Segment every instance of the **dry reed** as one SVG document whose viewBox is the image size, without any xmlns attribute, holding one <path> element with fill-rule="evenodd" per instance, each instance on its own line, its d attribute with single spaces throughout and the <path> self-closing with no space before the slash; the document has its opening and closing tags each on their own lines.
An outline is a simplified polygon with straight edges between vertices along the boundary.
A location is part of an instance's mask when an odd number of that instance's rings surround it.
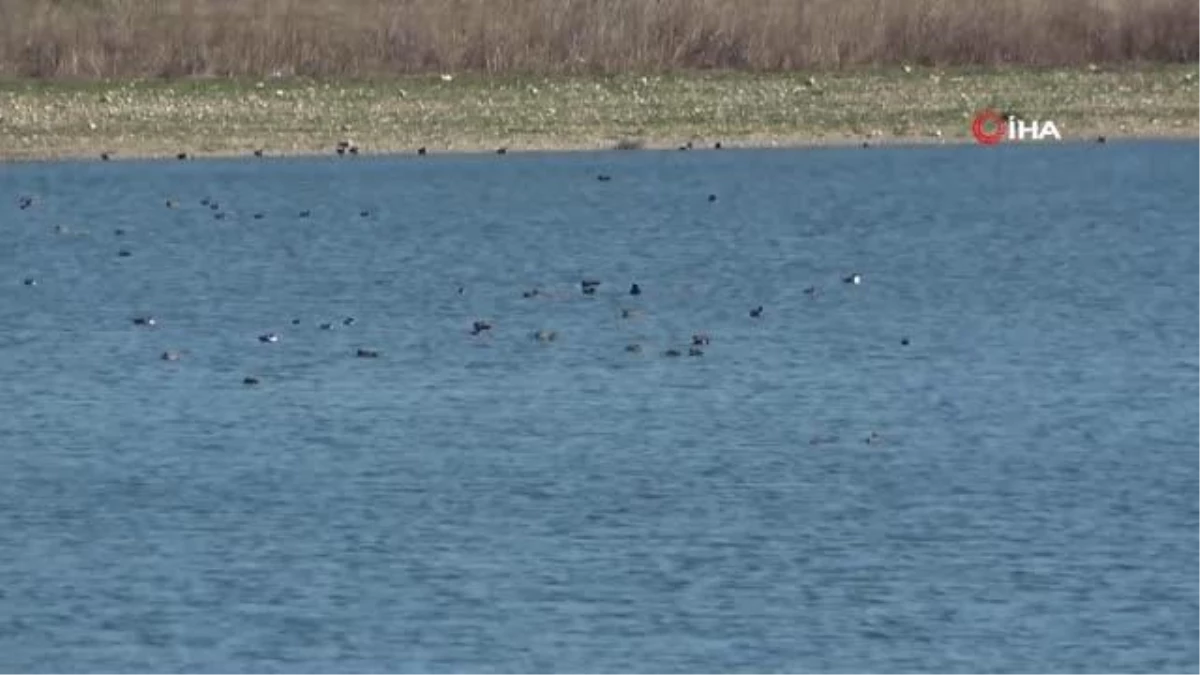
<svg viewBox="0 0 1200 675">
<path fill-rule="evenodd" d="M 1195 0 L 0 0 L 0 75 L 77 78 L 155 76 L 302 75 L 339 77 L 447 71 L 554 73 L 583 73 L 720 68 L 764 71 L 837 68 L 870 64 L 1071 66 L 1091 63 L 1196 61 L 1198 52 L 1198 14 Z"/>
</svg>

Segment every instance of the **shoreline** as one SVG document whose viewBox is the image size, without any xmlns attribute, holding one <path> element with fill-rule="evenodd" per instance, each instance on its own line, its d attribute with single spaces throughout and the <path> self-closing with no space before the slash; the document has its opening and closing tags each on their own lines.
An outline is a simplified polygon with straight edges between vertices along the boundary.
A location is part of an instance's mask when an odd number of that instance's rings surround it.
<svg viewBox="0 0 1200 675">
<path fill-rule="evenodd" d="M 403 156 L 425 146 L 430 154 L 507 153 L 674 149 L 689 142 L 699 151 L 720 142 L 723 148 L 811 148 L 855 146 L 894 147 L 972 143 L 971 119 L 979 109 L 1011 111 L 1026 119 L 1054 120 L 1065 144 L 1089 140 L 1200 139 L 1200 107 L 1195 64 L 1088 69 L 885 68 L 836 72 L 747 73 L 722 71 L 687 72 L 652 75 L 482 76 L 477 74 L 408 76 L 365 81 L 205 79 L 96 81 L 0 80 L 0 163 L 96 160 L 105 152 L 113 159 L 171 159 L 181 152 L 194 159 L 250 157 L 260 148 L 266 157 L 333 157 L 336 143 L 356 144 L 363 156 Z"/>
<path fill-rule="evenodd" d="M 179 162 L 241 160 L 253 161 L 330 159 L 351 162 L 358 160 L 411 158 L 432 160 L 441 157 L 485 157 L 498 155 L 495 147 L 463 146 L 451 148 L 428 148 L 425 156 L 418 155 L 415 148 L 381 148 L 351 157 L 341 157 L 330 151 L 296 151 L 264 152 L 262 157 L 255 156 L 252 151 L 220 151 L 192 154 L 182 161 L 171 153 L 113 152 L 107 160 L 92 154 L 72 153 L 45 155 L 11 156 L 0 153 L 0 165 L 59 163 Z M 796 138 L 765 141 L 732 139 L 720 141 L 721 147 L 694 144 L 688 151 L 699 152 L 762 150 L 796 151 L 857 148 L 881 150 L 895 150 L 943 147 L 966 147 L 979 145 L 973 138 L 894 137 L 865 139 L 850 138 L 838 139 Z M 609 144 L 550 145 L 539 147 L 505 147 L 505 155 L 519 156 L 588 153 L 619 153 L 624 154 L 681 151 L 678 145 L 664 142 L 652 142 L 635 149 L 621 149 Z M 1200 134 L 1133 134 L 1103 135 L 1105 143 L 1156 142 L 1200 142 Z M 1065 137 L 1060 141 L 1046 141 L 1024 145 L 1044 147 L 1089 145 L 1097 144 L 1099 136 Z"/>
</svg>

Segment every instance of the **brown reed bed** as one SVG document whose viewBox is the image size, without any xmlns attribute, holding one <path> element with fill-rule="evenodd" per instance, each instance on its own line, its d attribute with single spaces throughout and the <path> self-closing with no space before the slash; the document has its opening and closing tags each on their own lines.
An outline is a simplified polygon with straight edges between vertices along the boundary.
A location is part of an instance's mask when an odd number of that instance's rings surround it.
<svg viewBox="0 0 1200 675">
<path fill-rule="evenodd" d="M 350 77 L 429 72 L 545 73 L 658 72 L 681 69 L 796 70 L 908 63 L 936 67 L 952 65 L 1064 66 L 1124 62 L 1186 63 L 1198 60 L 1197 0 L 0 0 L 0 75 L 79 78 L 173 76 L 307 76 Z"/>
<path fill-rule="evenodd" d="M 1196 137 L 1200 115 L 1195 67 L 1159 65 L 1150 67 L 1047 69 L 1003 69 L 903 67 L 804 73 L 686 72 L 640 75 L 516 75 L 400 76 L 369 80 L 295 78 L 65 81 L 0 78 L 0 158 L 98 157 L 104 151 L 114 156 L 243 155 L 263 147 L 266 155 L 332 153 L 338 141 L 351 141 L 364 153 L 442 151 L 675 147 L 691 141 L 696 146 L 781 145 L 967 141 L 974 112 L 985 107 L 1018 112 L 1027 119 L 1054 120 L 1066 140 L 1130 136 Z"/>
</svg>

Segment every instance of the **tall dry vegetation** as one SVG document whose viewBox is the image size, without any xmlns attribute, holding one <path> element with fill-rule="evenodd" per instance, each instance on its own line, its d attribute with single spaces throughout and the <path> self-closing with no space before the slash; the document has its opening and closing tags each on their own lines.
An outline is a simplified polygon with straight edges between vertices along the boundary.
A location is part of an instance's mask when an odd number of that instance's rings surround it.
<svg viewBox="0 0 1200 675">
<path fill-rule="evenodd" d="M 271 73 L 344 76 L 431 71 L 548 72 L 720 68 L 770 70 L 892 63 L 1061 65 L 1129 61 L 1182 62 L 1198 59 L 1197 0 L 0 0 L 0 74 L 35 76 L 261 75 Z"/>
</svg>

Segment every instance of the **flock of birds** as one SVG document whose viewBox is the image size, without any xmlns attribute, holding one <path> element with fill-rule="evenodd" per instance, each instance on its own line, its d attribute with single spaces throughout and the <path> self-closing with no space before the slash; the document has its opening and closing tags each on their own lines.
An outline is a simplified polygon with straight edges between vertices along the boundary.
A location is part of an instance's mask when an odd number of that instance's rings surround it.
<svg viewBox="0 0 1200 675">
<path fill-rule="evenodd" d="M 687 347 L 671 347 L 664 350 L 661 355 L 669 358 L 703 356 L 705 348 L 711 344 L 711 335 L 702 332 L 693 334 Z M 489 336 L 494 328 L 493 320 L 480 318 L 472 321 L 468 334 L 474 337 Z M 199 201 L 200 206 L 211 210 L 214 219 L 223 220 L 228 216 L 217 199 L 206 197 Z M 584 296 L 595 296 L 602 282 L 593 278 L 582 278 L 579 283 L 579 291 Z M 539 343 L 551 343 L 559 338 L 558 331 L 541 329 L 534 332 L 531 337 Z M 149 314 L 130 318 L 134 327 L 155 328 L 159 321 Z M 335 147 L 338 155 L 357 155 L 360 149 L 349 141 L 342 141 Z M 358 358 L 380 358 L 381 352 L 375 348 L 358 347 L 353 354 Z M 179 350 L 167 350 L 160 354 L 161 361 L 182 361 L 186 352 Z M 258 335 L 258 342 L 265 344 L 277 344 L 282 337 L 276 331 Z M 18 207 L 22 210 L 33 208 L 37 202 L 33 196 L 19 196 Z M 763 319 L 765 309 L 761 304 L 748 309 L 748 317 L 753 320 Z M 862 283 L 862 275 L 856 272 L 843 276 L 842 281 L 847 284 L 858 285 Z M 245 375 L 242 383 L 249 386 L 261 384 L 261 378 L 255 375 Z M 640 296 L 643 292 L 640 283 L 633 282 L 628 290 L 628 296 Z M 644 350 L 641 344 L 635 342 L 625 345 L 625 352 L 640 353 Z M 543 293 L 537 287 L 522 292 L 524 298 L 534 298 Z M 166 208 L 175 209 L 182 205 L 173 198 L 165 201 Z M 317 324 L 322 331 L 334 329 L 334 321 Z M 37 280 L 33 276 L 23 279 L 24 286 L 37 286 Z M 118 257 L 129 257 L 133 253 L 127 248 L 120 248 L 117 252 Z M 340 321 L 343 326 L 352 326 L 357 319 L 347 316 Z M 815 296 L 819 291 L 814 285 L 803 290 L 806 295 Z M 621 318 L 631 318 L 636 310 L 621 309 Z M 311 217 L 311 210 L 300 210 L 296 216 L 302 219 Z M 598 174 L 596 180 L 607 183 L 612 177 L 606 174 Z M 126 233 L 125 229 L 118 228 L 113 231 L 114 236 L 123 237 Z M 257 212 L 250 215 L 255 221 L 264 218 L 265 213 Z M 370 210 L 360 210 L 359 215 L 365 218 L 371 215 Z M 254 156 L 262 158 L 264 151 L 260 149 L 253 151 Z M 691 143 L 680 146 L 680 150 L 691 150 Z M 716 202 L 717 196 L 710 193 L 707 201 Z M 178 159 L 189 159 L 187 153 L 179 153 Z M 292 325 L 301 325 L 301 319 L 292 319 Z M 61 233 L 67 230 L 60 224 L 55 229 Z M 424 156 L 427 149 L 418 148 L 418 154 Z M 105 152 L 101 158 L 106 161 L 112 156 Z M 460 285 L 457 290 L 460 296 L 466 292 Z M 500 148 L 497 154 L 504 154 L 506 149 Z M 905 337 L 900 344 L 908 345 L 908 341 Z M 713 148 L 720 149 L 722 144 L 718 143 Z"/>
</svg>

